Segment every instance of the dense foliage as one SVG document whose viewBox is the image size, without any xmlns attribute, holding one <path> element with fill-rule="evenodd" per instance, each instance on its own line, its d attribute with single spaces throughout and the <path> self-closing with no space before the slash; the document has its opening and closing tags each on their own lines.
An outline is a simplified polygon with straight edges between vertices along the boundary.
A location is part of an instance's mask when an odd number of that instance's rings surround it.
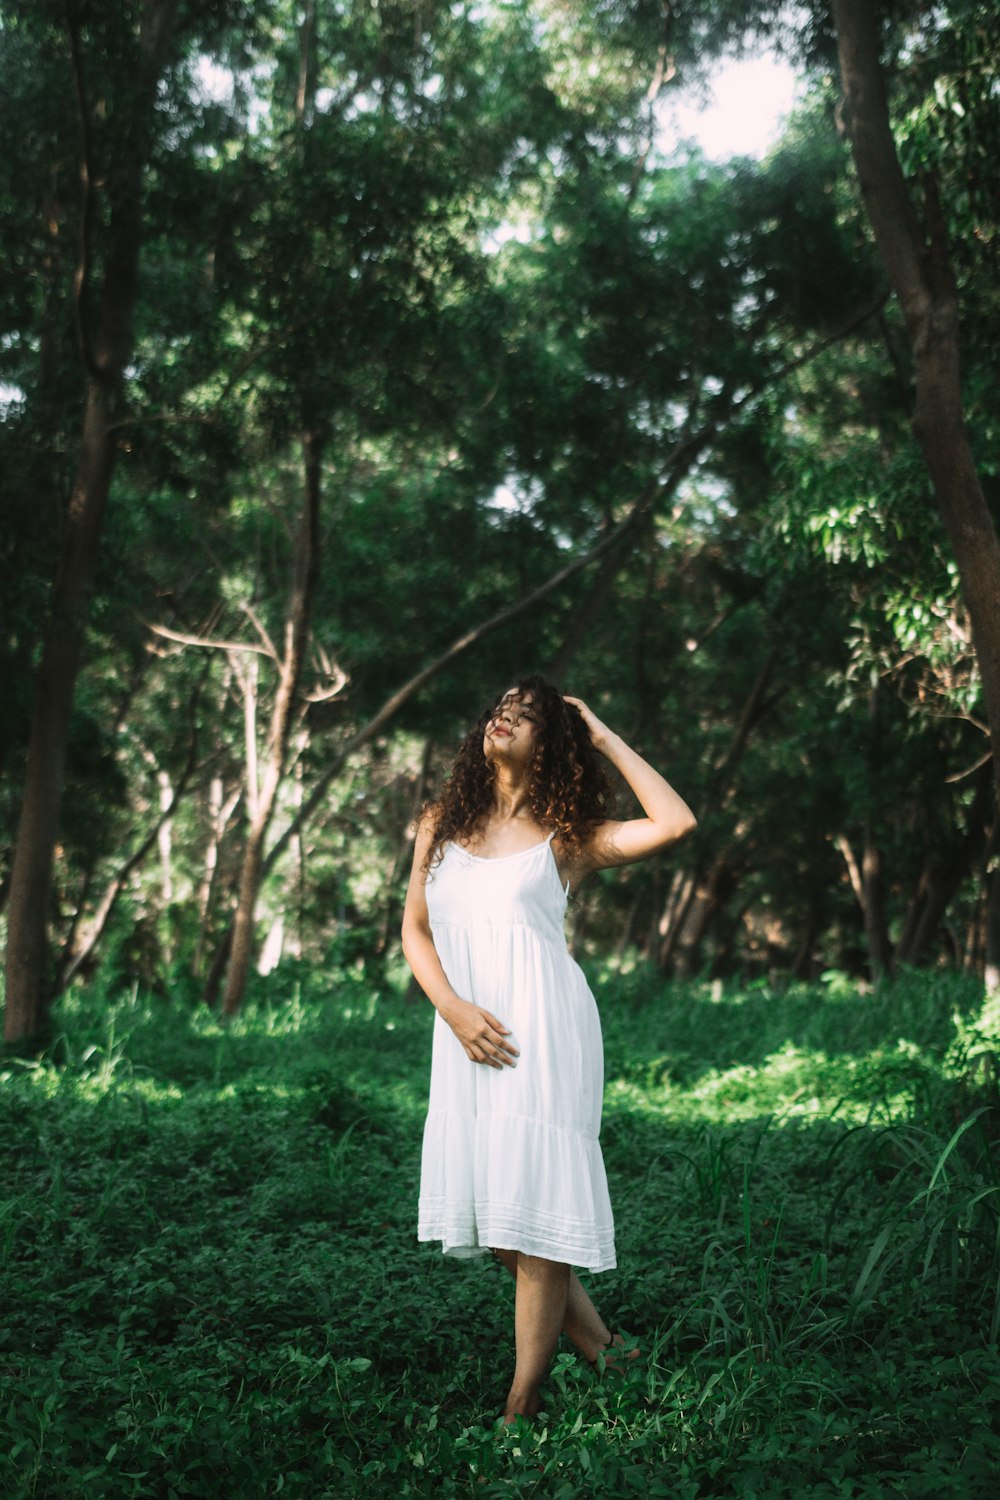
<svg viewBox="0 0 1000 1500">
<path fill-rule="evenodd" d="M 415 1240 L 415 1193 L 429 1049 L 430 1007 L 408 1003 L 397 982 L 377 990 L 352 967 L 319 975 L 306 967 L 262 983 L 243 1016 L 224 1028 L 206 1011 L 134 992 L 70 996 L 60 1006 L 53 1052 L 0 1074 L 3 1153 L 0 1489 L 11 1498 L 241 1497 L 498 1496 L 844 1497 L 992 1495 L 1000 1452 L 996 1342 L 1000 1311 L 997 1075 L 984 1067 L 1000 1046 L 996 1002 L 982 1010 L 975 981 L 912 972 L 867 994 L 836 975 L 813 987 L 663 986 L 649 969 L 591 974 L 606 1026 L 608 1070 L 604 1144 L 618 1228 L 619 1270 L 589 1279 L 604 1313 L 644 1350 L 629 1373 L 592 1374 L 570 1351 L 557 1354 L 539 1423 L 501 1438 L 492 1428 L 509 1376 L 511 1287 L 493 1262 L 453 1262 Z"/>
<path fill-rule="evenodd" d="M 796 34 L 777 5 L 323 0 L 167 6 L 175 15 L 132 202 L 141 228 L 131 352 L 121 374 L 110 497 L 73 706 L 49 922 L 51 991 L 98 970 L 163 984 L 188 971 L 216 994 L 253 828 L 260 824 L 259 954 L 320 962 L 345 942 L 391 954 L 414 817 L 482 702 L 531 669 L 552 672 L 662 767 L 700 815 L 698 834 L 677 854 L 584 891 L 574 915 L 581 952 L 637 951 L 676 975 L 875 970 L 943 958 L 979 970 L 1000 957 L 1000 892 L 978 670 L 955 568 L 909 428 L 911 373 L 900 316 L 871 243 L 841 131 L 826 7 L 806 7 Z M 131 151 L 140 5 L 9 4 L 0 12 L 0 208 L 17 269 L 0 290 L 0 450 L 7 524 L 0 550 L 0 647 L 8 685 L 0 734 L 2 875 L 13 860 L 36 676 L 84 411 L 85 357 L 115 258 L 119 188 Z M 964 298 L 966 415 L 991 505 L 997 509 L 993 359 L 997 341 L 996 196 L 987 156 L 996 107 L 992 7 L 955 3 L 888 8 L 884 50 L 899 152 L 914 180 L 932 170 Z M 656 101 L 701 76 L 749 36 L 786 48 L 803 71 L 804 100 L 766 159 L 715 163 L 657 128 Z M 317 541 L 290 710 L 278 731 L 272 709 L 288 676 L 298 539 L 310 484 Z M 499 616 L 499 624 L 444 661 L 451 643 Z M 428 669 L 421 686 L 377 719 L 391 695 Z"/>
</svg>

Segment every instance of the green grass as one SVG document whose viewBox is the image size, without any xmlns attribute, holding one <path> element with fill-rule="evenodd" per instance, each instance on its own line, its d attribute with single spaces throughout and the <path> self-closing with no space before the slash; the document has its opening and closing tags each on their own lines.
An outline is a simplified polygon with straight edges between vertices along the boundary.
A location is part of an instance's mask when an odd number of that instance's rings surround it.
<svg viewBox="0 0 1000 1500">
<path fill-rule="evenodd" d="M 529 1496 L 966 1497 L 992 1495 L 1000 1459 L 1000 1125 L 994 1060 L 1000 1048 L 1000 1006 L 982 1009 L 975 984 L 953 974 L 915 974 L 866 994 L 836 976 L 810 989 L 664 987 L 645 972 L 592 975 L 606 1028 L 607 1084 L 604 1144 L 618 1228 L 619 1271 L 589 1280 L 606 1318 L 639 1341 L 646 1357 L 625 1374 L 595 1375 L 566 1350 L 556 1357 L 540 1422 L 500 1438 L 491 1425 L 510 1378 L 512 1289 L 495 1264 L 451 1262 L 414 1239 L 416 1185 L 429 1053 L 430 1009 L 351 975 L 309 976 L 281 970 L 228 1031 L 204 1010 L 128 994 L 113 1003 L 85 990 L 65 1000 L 51 1054 L 0 1064 L 0 1494 L 11 1497 L 178 1497 Z"/>
</svg>

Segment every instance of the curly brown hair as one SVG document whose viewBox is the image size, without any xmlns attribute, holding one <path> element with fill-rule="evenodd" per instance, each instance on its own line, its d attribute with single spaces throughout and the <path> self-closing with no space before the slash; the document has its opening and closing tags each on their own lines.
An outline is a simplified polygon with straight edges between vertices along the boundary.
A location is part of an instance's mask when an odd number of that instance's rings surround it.
<svg viewBox="0 0 1000 1500">
<path fill-rule="evenodd" d="M 485 709 L 464 739 L 439 798 L 425 809 L 432 822 L 433 835 L 423 866 L 425 873 L 439 860 L 448 842 L 473 842 L 493 806 L 496 767 L 485 758 L 483 745 L 486 728 L 498 712 L 499 702 L 532 695 L 532 714 L 538 724 L 529 765 L 529 804 L 538 824 L 556 834 L 575 855 L 586 843 L 595 825 L 609 816 L 612 787 L 578 708 L 564 699 L 559 689 L 539 675 L 530 675 Z"/>
</svg>

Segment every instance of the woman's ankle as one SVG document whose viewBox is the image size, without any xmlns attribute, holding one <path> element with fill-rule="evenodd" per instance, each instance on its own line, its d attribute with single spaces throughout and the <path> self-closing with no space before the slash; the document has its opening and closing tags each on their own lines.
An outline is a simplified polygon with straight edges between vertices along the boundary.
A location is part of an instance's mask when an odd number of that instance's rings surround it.
<svg viewBox="0 0 1000 1500">
<path fill-rule="evenodd" d="M 540 1407 L 540 1394 L 538 1390 L 520 1393 L 512 1389 L 508 1396 L 501 1418 L 505 1425 L 514 1422 L 519 1416 L 531 1419 L 536 1416 Z"/>
</svg>

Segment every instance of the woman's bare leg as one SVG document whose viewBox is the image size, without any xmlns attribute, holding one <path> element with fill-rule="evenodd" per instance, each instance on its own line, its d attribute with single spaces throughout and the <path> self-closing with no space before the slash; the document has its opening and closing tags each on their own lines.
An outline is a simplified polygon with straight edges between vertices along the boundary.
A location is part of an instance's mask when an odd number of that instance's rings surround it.
<svg viewBox="0 0 1000 1500">
<path fill-rule="evenodd" d="M 515 1312 L 516 1365 L 512 1384 L 503 1412 L 504 1422 L 510 1422 L 518 1415 L 533 1417 L 539 1408 L 539 1388 L 548 1368 L 566 1317 L 570 1269 L 568 1265 L 517 1252 Z"/>
<path fill-rule="evenodd" d="M 573 1270 L 569 1271 L 565 1316 L 561 1329 L 585 1358 L 593 1363 L 598 1354 L 609 1346 L 612 1335 Z M 505 1249 L 493 1250 L 495 1256 L 517 1280 L 519 1252 Z"/>
</svg>

